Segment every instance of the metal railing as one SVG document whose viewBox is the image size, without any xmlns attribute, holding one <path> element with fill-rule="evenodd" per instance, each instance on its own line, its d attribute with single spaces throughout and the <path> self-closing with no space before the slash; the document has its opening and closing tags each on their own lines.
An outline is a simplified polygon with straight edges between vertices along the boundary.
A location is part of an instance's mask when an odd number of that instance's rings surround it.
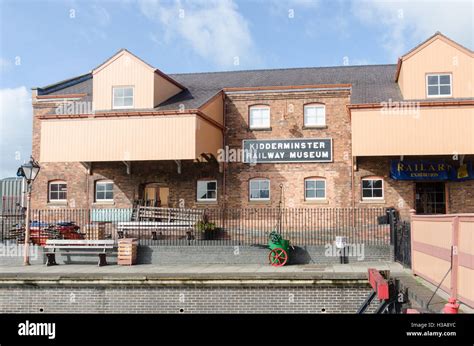
<svg viewBox="0 0 474 346">
<path fill-rule="evenodd" d="M 266 246 L 269 233 L 275 229 L 297 246 L 325 245 L 333 243 L 336 236 L 347 236 L 349 243 L 363 243 L 367 245 L 390 245 L 390 231 L 385 208 L 379 208 L 231 208 L 221 209 L 217 208 L 199 209 L 202 214 L 201 220 L 180 218 L 173 220 L 160 218 L 159 213 L 155 219 L 138 220 L 134 217 L 132 208 L 125 209 L 70 209 L 32 210 L 31 219 L 31 241 L 36 244 L 43 245 L 47 239 L 117 239 L 123 237 L 138 238 L 140 245 L 259 245 Z M 1 240 L 24 242 L 24 217 L 20 215 L 13 223 L 11 219 L 7 225 L 2 223 Z"/>
</svg>

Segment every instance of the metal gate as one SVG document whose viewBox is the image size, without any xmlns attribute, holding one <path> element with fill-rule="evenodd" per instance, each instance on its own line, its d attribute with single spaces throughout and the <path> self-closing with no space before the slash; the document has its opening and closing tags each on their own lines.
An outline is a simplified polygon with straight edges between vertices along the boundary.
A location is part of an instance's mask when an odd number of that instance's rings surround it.
<svg viewBox="0 0 474 346">
<path fill-rule="evenodd" d="M 394 257 L 395 261 L 400 263 L 406 267 L 411 268 L 411 235 L 410 222 L 401 220 L 398 213 L 394 208 L 387 210 L 390 225 L 391 235 L 391 243 L 394 248 Z"/>
<path fill-rule="evenodd" d="M 400 263 L 406 267 L 411 268 L 411 234 L 410 223 L 407 221 L 400 221 L 395 224 L 394 243 L 394 251 L 395 261 Z"/>
</svg>

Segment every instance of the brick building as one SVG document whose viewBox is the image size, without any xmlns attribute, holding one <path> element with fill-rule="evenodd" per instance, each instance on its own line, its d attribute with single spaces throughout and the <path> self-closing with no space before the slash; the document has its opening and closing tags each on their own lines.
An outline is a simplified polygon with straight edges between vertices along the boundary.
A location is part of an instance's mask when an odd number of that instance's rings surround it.
<svg viewBox="0 0 474 346">
<path fill-rule="evenodd" d="M 423 213 L 474 212 L 474 129 L 473 52 L 438 32 L 391 65 L 349 66 L 181 74 L 167 75 L 125 50 L 121 50 L 89 73 L 33 90 L 33 156 L 40 161 L 41 171 L 34 184 L 32 208 L 128 208 L 137 200 L 164 206 L 183 207 L 243 207 L 283 205 L 287 207 L 396 207 L 406 214 L 412 207 Z"/>
</svg>

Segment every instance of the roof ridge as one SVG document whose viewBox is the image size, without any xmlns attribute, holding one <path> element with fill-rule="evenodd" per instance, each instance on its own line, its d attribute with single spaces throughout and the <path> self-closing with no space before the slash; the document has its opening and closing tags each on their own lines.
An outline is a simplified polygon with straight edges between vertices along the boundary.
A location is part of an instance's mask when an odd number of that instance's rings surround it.
<svg viewBox="0 0 474 346">
<path fill-rule="evenodd" d="M 367 64 L 365 65 L 346 65 L 326 66 L 304 67 L 297 67 L 279 68 L 257 69 L 237 70 L 215 71 L 201 72 L 179 73 L 169 73 L 169 75 L 175 75 L 173 76 L 180 75 L 178 76 L 187 75 L 211 74 L 228 73 L 236 73 L 251 72 L 274 71 L 296 70 L 313 69 L 319 69 L 342 68 L 348 68 L 365 67 L 369 67 L 392 66 L 396 68 L 397 64 Z"/>
</svg>

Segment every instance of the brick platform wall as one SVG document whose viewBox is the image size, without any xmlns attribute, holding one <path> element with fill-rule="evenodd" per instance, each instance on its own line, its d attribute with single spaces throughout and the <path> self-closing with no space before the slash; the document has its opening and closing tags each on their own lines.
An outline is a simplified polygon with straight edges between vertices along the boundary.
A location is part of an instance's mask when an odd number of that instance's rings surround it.
<svg viewBox="0 0 474 346">
<path fill-rule="evenodd" d="M 336 285 L 278 286 L 274 284 L 266 286 L 179 286 L 173 287 L 153 286 L 149 287 L 105 285 L 87 286 L 20 286 L 0 287 L 0 313 L 171 313 L 175 314 L 180 313 L 355 313 L 371 290 L 367 284 L 340 283 Z"/>
</svg>

